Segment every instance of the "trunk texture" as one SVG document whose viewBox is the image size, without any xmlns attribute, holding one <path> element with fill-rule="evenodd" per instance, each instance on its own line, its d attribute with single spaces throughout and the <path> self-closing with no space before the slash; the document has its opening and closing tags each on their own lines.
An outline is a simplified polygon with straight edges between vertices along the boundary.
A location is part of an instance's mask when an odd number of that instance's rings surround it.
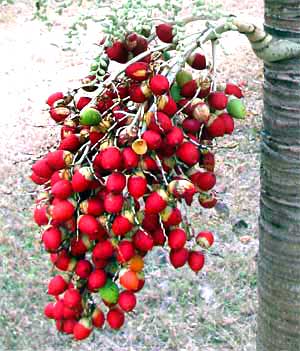
<svg viewBox="0 0 300 351">
<path fill-rule="evenodd" d="M 260 241 L 258 271 L 258 286 L 259 300 L 257 346 L 257 351 L 300 351 L 300 345 L 300 59 L 293 59 L 265 65 L 263 129 L 261 151 L 261 201 L 260 224 Z M 266 31 L 276 37 L 300 42 L 300 0 L 265 0 L 265 27 Z"/>
</svg>

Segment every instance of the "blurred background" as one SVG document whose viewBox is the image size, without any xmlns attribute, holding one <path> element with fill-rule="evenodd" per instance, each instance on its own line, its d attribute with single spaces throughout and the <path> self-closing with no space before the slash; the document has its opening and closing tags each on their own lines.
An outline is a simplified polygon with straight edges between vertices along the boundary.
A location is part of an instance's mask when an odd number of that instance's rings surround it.
<svg viewBox="0 0 300 351">
<path fill-rule="evenodd" d="M 216 154 L 217 166 L 217 190 L 221 198 L 215 209 L 207 210 L 194 206 L 190 217 L 197 231 L 209 229 L 216 233 L 216 242 L 213 252 L 221 256 L 209 255 L 204 270 L 197 276 L 187 268 L 176 270 L 168 264 L 168 254 L 159 249 L 147 256 L 145 289 L 138 295 L 138 303 L 135 314 L 128 318 L 126 324 L 120 331 L 114 332 L 108 329 L 95 333 L 86 341 L 79 344 L 57 333 L 55 326 L 43 317 L 43 308 L 48 299 L 46 291 L 51 268 L 48 256 L 41 248 L 39 230 L 31 219 L 35 187 L 28 178 L 32 163 L 56 143 L 58 131 L 45 110 L 45 101 L 49 94 L 57 90 L 62 91 L 78 86 L 80 79 L 86 75 L 101 35 L 98 23 L 87 21 L 87 27 L 79 27 L 78 37 L 69 43 L 67 35 L 77 15 L 92 11 L 97 14 L 96 4 L 92 1 L 83 1 L 80 7 L 74 0 L 62 15 L 50 13 L 51 31 L 47 26 L 47 21 L 33 18 L 35 11 L 34 2 L 17 0 L 13 2 L 0 0 L 0 99 L 1 103 L 0 126 L 0 350 L 51 350 L 162 351 L 200 351 L 255 350 L 256 272 L 256 256 L 258 243 L 259 159 L 262 95 L 262 65 L 252 52 L 246 38 L 231 32 L 224 36 L 218 58 L 218 77 L 220 81 L 233 81 L 243 86 L 248 113 L 245 121 L 237 122 L 235 133 L 218 142 L 219 149 Z M 233 0 L 223 0 L 224 9 L 236 15 L 245 15 L 263 21 L 263 0 L 251 0 L 244 2 Z M 63 1 L 52 1 L 52 8 Z"/>
</svg>

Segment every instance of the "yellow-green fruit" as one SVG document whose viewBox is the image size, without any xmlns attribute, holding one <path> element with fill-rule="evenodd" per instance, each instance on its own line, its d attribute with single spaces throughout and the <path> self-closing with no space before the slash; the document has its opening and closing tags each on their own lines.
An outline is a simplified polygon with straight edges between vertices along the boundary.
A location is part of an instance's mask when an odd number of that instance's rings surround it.
<svg viewBox="0 0 300 351">
<path fill-rule="evenodd" d="M 184 70 L 180 70 L 176 75 L 176 80 L 177 84 L 181 87 L 183 87 L 183 85 L 193 79 L 192 74 L 189 72 Z"/>
<path fill-rule="evenodd" d="M 171 91 L 171 95 L 175 102 L 177 102 L 182 99 L 182 96 L 180 94 L 181 89 L 178 84 L 174 83 L 176 84 L 173 84 L 170 90 Z"/>
<path fill-rule="evenodd" d="M 227 108 L 228 113 L 233 117 L 239 119 L 244 119 L 246 114 L 246 109 L 244 103 L 239 99 L 231 99 L 228 103 L 226 108 Z"/>
<path fill-rule="evenodd" d="M 91 108 L 87 108 L 87 109 L 82 110 L 80 114 L 80 124 L 82 125 L 86 125 L 90 126 L 97 125 L 99 124 L 101 120 L 101 116 L 100 112 L 95 109 Z"/>
<path fill-rule="evenodd" d="M 113 304 L 117 303 L 119 295 L 119 290 L 118 286 L 112 281 L 113 280 L 107 279 L 106 284 L 101 288 L 99 290 L 100 297 L 106 302 L 112 304 Z"/>
</svg>

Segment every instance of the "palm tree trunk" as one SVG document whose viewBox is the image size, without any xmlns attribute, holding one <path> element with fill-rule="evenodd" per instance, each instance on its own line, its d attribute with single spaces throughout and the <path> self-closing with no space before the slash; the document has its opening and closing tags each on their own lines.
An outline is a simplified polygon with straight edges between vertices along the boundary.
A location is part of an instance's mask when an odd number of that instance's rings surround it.
<svg viewBox="0 0 300 351">
<path fill-rule="evenodd" d="M 300 59 L 293 59 L 270 63 L 265 63 L 265 72 L 263 130 L 261 152 L 261 201 L 260 224 L 260 239 L 258 273 L 258 286 L 259 300 L 257 346 L 257 351 L 300 351 L 300 345 Z M 287 39 L 300 42 L 300 0 L 265 0 L 265 30 L 275 37 Z"/>
</svg>

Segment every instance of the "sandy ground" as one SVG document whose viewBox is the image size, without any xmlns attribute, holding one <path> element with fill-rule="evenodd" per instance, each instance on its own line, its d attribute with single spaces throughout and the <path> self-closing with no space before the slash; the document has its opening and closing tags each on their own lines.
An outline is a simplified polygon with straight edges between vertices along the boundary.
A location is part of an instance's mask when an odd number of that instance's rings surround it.
<svg viewBox="0 0 300 351">
<path fill-rule="evenodd" d="M 65 39 L 62 33 L 65 27 L 58 22 L 50 33 L 41 22 L 31 20 L 31 7 L 19 1 L 15 6 L 0 5 L 0 82 L 1 109 L 0 122 L 0 264 L 0 301 L 0 350 L 7 350 L 77 350 L 93 350 L 101 346 L 108 350 L 145 350 L 149 351 L 164 350 L 211 351 L 218 350 L 253 351 L 255 339 L 256 284 L 255 259 L 257 248 L 257 231 L 259 179 L 259 140 L 261 100 L 262 66 L 251 51 L 245 38 L 236 34 L 228 34 L 222 42 L 226 52 L 220 52 L 219 79 L 237 81 L 244 84 L 248 114 L 246 122 L 237 124 L 235 135 L 221 142 L 217 160 L 218 189 L 222 199 L 215 210 L 208 212 L 196 208 L 192 218 L 199 228 L 205 224 L 217 232 L 216 250 L 224 256 L 224 261 L 212 256 L 203 276 L 199 279 L 187 271 L 175 271 L 169 267 L 162 266 L 166 256 L 162 252 L 150 258 L 149 281 L 136 317 L 131 319 L 123 332 L 117 334 L 107 331 L 79 347 L 58 336 L 53 327 L 42 317 L 42 307 L 46 301 L 45 286 L 50 267 L 39 247 L 37 229 L 29 219 L 34 187 L 28 180 L 32 160 L 43 154 L 55 141 L 57 131 L 43 111 L 45 98 L 56 89 L 62 90 L 76 86 L 79 79 L 85 75 L 95 48 L 93 44 L 99 36 L 97 27 L 91 27 L 82 43 L 75 52 L 62 51 L 60 47 Z M 262 0 L 243 2 L 227 0 L 223 2 L 228 11 L 262 19 Z M 46 128 L 33 127 L 37 125 L 47 125 Z"/>
</svg>

